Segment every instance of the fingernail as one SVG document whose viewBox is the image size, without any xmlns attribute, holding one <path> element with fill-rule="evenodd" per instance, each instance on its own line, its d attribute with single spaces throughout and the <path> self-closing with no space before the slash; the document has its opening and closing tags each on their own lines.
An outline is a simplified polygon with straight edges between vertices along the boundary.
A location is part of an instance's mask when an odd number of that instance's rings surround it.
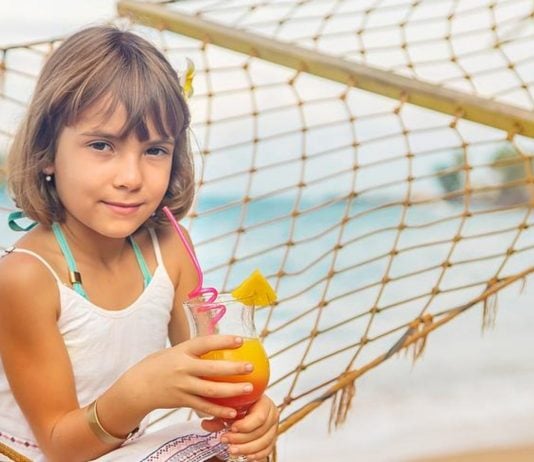
<svg viewBox="0 0 534 462">
<path fill-rule="evenodd" d="M 237 414 L 237 411 L 233 410 L 231 410 L 227 412 L 227 416 L 230 418 L 235 418 Z"/>
<path fill-rule="evenodd" d="M 245 366 L 245 370 L 248 372 L 252 372 L 254 368 L 253 364 L 249 363 L 248 362 Z"/>
<path fill-rule="evenodd" d="M 235 337 L 235 339 L 234 340 L 236 344 L 241 344 L 243 341 L 244 340 L 240 337 Z"/>
<path fill-rule="evenodd" d="M 243 387 L 243 391 L 246 393 L 249 393 L 253 391 L 253 385 L 249 384 L 248 384 Z"/>
<path fill-rule="evenodd" d="M 222 437 L 220 441 L 221 441 L 221 443 L 226 445 L 229 444 L 229 440 L 227 438 L 223 437 Z"/>
</svg>

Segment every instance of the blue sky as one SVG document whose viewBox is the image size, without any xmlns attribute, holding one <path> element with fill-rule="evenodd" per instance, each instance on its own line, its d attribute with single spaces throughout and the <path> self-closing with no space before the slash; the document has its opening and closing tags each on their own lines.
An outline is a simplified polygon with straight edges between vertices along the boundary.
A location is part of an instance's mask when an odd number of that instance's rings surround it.
<svg viewBox="0 0 534 462">
<path fill-rule="evenodd" d="M 85 24 L 102 21 L 114 15 L 115 9 L 115 0 L 109 0 L 73 1 L 69 0 L 0 0 L 0 45 L 19 43 L 24 41 L 51 37 L 65 34 L 73 31 Z"/>
</svg>

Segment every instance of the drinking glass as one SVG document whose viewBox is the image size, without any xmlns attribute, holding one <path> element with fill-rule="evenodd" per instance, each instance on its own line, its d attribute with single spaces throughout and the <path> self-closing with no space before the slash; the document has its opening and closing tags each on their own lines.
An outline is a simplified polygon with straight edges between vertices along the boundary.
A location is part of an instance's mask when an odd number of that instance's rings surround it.
<svg viewBox="0 0 534 462">
<path fill-rule="evenodd" d="M 221 398 L 208 398 L 212 402 L 220 405 L 234 408 L 237 412 L 236 418 L 225 423 L 228 427 L 232 422 L 245 416 L 248 410 L 263 394 L 268 384 L 270 371 L 268 358 L 257 334 L 254 323 L 254 313 L 255 307 L 236 299 L 229 294 L 218 294 L 217 298 L 202 296 L 188 301 L 184 304 L 192 336 L 200 336 L 218 334 L 239 336 L 243 338 L 243 344 L 237 348 L 210 351 L 202 356 L 202 359 L 243 361 L 252 363 L 254 368 L 251 373 L 239 375 L 219 377 L 204 377 L 209 380 L 234 383 L 249 382 L 253 385 L 253 391 L 247 394 Z M 242 456 L 230 456 L 229 462 L 242 462 L 247 460 Z"/>
</svg>

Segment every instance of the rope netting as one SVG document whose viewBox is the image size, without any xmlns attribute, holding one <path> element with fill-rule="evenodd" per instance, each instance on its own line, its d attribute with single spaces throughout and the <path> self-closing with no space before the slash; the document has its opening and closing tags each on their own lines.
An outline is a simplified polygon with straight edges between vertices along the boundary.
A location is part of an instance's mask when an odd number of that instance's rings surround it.
<svg viewBox="0 0 534 462">
<path fill-rule="evenodd" d="M 419 358 L 429 333 L 467 310 L 481 306 L 483 326 L 493 323 L 498 292 L 533 271 L 534 235 L 532 230 L 534 103 L 533 96 L 534 30 L 532 1 L 513 0 L 351 1 L 346 0 L 248 1 L 197 0 L 169 2 L 119 2 L 119 13 L 135 20 L 128 26 L 158 44 L 181 74 L 187 57 L 195 63 L 194 95 L 190 99 L 197 152 L 198 198 L 184 225 L 188 227 L 210 285 L 229 291 L 254 269 L 259 267 L 279 293 L 277 305 L 257 311 L 256 321 L 272 363 L 270 393 L 282 410 L 280 432 L 284 432 L 327 400 L 332 400 L 332 425 L 343 421 L 355 391 L 354 380 L 404 349 Z M 42 63 L 59 40 L 0 48 L 0 151 L 5 151 L 30 95 Z M 6 246 L 17 237 L 0 224 L 1 245 Z M 2 223 L 13 207 L 5 198 Z"/>
</svg>

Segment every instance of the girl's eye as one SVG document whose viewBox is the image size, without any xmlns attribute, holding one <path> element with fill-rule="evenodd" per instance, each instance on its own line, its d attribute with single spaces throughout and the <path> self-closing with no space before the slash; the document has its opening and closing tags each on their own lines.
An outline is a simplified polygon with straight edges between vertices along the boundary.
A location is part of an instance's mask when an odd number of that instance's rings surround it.
<svg viewBox="0 0 534 462">
<path fill-rule="evenodd" d="M 111 147 L 108 143 L 99 141 L 100 142 L 94 142 L 89 145 L 89 146 L 98 151 L 104 151 L 109 150 L 112 148 Z"/>
<path fill-rule="evenodd" d="M 155 156 L 159 156 L 167 154 L 167 151 L 164 149 L 157 147 L 150 147 L 152 148 L 148 148 L 146 152 L 148 155 Z"/>
</svg>

